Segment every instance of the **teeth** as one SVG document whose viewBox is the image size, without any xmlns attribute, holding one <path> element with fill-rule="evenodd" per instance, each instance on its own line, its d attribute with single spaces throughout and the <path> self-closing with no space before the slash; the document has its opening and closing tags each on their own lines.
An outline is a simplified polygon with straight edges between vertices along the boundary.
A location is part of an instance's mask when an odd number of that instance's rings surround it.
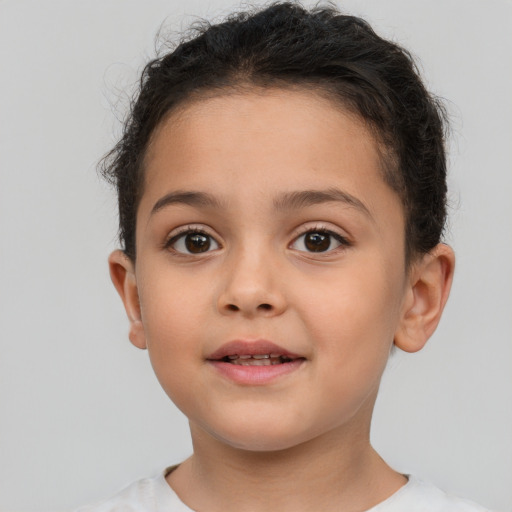
<svg viewBox="0 0 512 512">
<path fill-rule="evenodd" d="M 268 366 L 272 364 L 270 360 L 270 358 L 266 359 L 256 359 L 246 360 L 242 360 L 239 364 L 247 366 Z M 237 364 L 236 361 L 235 364 Z"/>
<path fill-rule="evenodd" d="M 248 366 L 264 366 L 280 364 L 291 361 L 291 359 L 285 356 L 273 355 L 268 354 L 264 355 L 257 354 L 252 356 L 238 356 L 234 355 L 228 357 L 229 362 L 233 364 Z"/>
<path fill-rule="evenodd" d="M 240 354 L 242 355 L 235 354 L 229 355 L 222 359 L 226 362 L 229 362 L 233 364 L 243 365 L 247 366 L 251 365 L 256 366 L 264 366 L 280 364 L 290 362 L 293 360 L 290 357 L 276 353 L 272 353 L 270 354 Z"/>
</svg>

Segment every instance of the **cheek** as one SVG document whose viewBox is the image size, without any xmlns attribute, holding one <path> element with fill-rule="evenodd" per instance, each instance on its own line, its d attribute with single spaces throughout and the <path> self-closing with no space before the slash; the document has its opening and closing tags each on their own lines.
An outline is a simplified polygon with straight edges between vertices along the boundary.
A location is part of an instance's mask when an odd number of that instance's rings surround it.
<svg viewBox="0 0 512 512">
<path fill-rule="evenodd" d="M 190 363 L 200 361 L 201 355 L 201 345 L 197 341 L 204 335 L 206 320 L 203 313 L 208 309 L 210 302 L 206 294 L 193 293 L 194 287 L 183 282 L 183 276 L 170 276 L 162 272 L 155 272 L 146 279 L 141 281 L 144 283 L 140 290 L 141 314 L 149 355 L 156 374 L 166 391 L 170 383 L 184 378 Z"/>
<path fill-rule="evenodd" d="M 168 341 L 172 344 L 179 342 L 185 332 L 196 326 L 205 310 L 209 305 L 211 301 L 207 293 L 207 288 L 200 294 L 201 282 L 194 282 L 187 278 L 185 272 L 173 271 L 161 267 L 141 275 L 139 293 L 142 317 L 145 331 L 150 341 L 157 343 Z"/>
<path fill-rule="evenodd" d="M 379 355 L 388 353 L 398 323 L 402 293 L 400 286 L 401 280 L 397 271 L 382 261 L 373 259 L 367 262 L 360 261 L 353 265 L 348 265 L 315 289 L 306 306 L 309 329 L 318 340 L 322 340 L 329 350 L 346 356 L 360 354 L 374 353 Z"/>
<path fill-rule="evenodd" d="M 344 275 L 324 287 L 323 294 L 319 288 L 315 300 L 323 306 L 315 308 L 315 313 L 308 315 L 308 329 L 316 343 L 315 354 L 318 363 L 316 379 L 323 382 L 322 397 L 317 397 L 311 401 L 322 403 L 330 402 L 340 404 L 326 420 L 343 421 L 357 411 L 362 404 L 370 404 L 377 392 L 380 380 L 387 363 L 398 318 L 398 299 L 400 294 L 393 286 L 391 277 L 387 277 L 376 267 L 365 266 L 362 270 L 358 268 L 351 269 Z"/>
</svg>

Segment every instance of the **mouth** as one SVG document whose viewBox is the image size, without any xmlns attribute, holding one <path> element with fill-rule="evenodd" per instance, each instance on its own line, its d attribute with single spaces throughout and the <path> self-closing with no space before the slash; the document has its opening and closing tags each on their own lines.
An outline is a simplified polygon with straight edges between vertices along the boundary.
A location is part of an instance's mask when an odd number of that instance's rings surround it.
<svg viewBox="0 0 512 512">
<path fill-rule="evenodd" d="M 292 353 L 270 341 L 264 340 L 257 340 L 253 341 L 245 340 L 236 340 L 225 344 L 207 357 L 207 360 L 213 363 L 222 363 L 235 366 L 254 367 L 291 365 L 293 363 L 298 363 L 307 359 L 300 355 Z"/>
<path fill-rule="evenodd" d="M 277 353 L 272 353 L 268 354 L 247 354 L 241 355 L 235 354 L 226 356 L 218 360 L 219 361 L 236 365 L 247 366 L 269 366 L 289 363 L 297 359 L 304 359 L 302 358 L 293 358 L 286 355 L 281 355 Z"/>
<path fill-rule="evenodd" d="M 207 357 L 207 362 L 228 381 L 244 387 L 270 385 L 275 382 L 280 382 L 288 376 L 297 373 L 307 359 L 301 355 L 292 353 L 270 341 L 261 340 L 236 340 L 226 343 Z"/>
</svg>

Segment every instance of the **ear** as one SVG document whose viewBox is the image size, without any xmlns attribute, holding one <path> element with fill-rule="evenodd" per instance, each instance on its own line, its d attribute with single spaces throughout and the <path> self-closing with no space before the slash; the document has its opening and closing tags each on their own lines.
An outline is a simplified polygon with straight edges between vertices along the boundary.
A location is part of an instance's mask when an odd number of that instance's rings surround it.
<svg viewBox="0 0 512 512">
<path fill-rule="evenodd" d="M 453 278 L 455 262 L 455 256 L 453 250 L 447 244 L 438 244 L 432 251 L 425 255 L 417 262 L 412 265 L 400 323 L 394 339 L 395 345 L 406 352 L 416 352 L 422 348 L 435 330 L 440 320 L 443 310 L 448 298 Z"/>
<path fill-rule="evenodd" d="M 108 260 L 111 279 L 123 302 L 130 323 L 129 338 L 133 345 L 141 349 L 147 348 L 144 330 L 141 318 L 141 312 L 136 279 L 134 264 L 130 258 L 121 250 L 116 250 L 110 255 Z"/>
</svg>

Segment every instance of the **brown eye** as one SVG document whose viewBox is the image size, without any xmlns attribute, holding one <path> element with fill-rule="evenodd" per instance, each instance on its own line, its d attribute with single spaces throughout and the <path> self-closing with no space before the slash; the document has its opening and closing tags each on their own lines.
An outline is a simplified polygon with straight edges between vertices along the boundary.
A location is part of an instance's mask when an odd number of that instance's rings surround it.
<svg viewBox="0 0 512 512">
<path fill-rule="evenodd" d="M 194 233 L 185 235 L 185 245 L 188 251 L 192 253 L 200 253 L 205 252 L 209 249 L 211 244 L 210 241 L 210 237 L 207 236 L 200 233 Z"/>
<path fill-rule="evenodd" d="M 307 249 L 312 252 L 323 252 L 329 249 L 331 244 L 331 239 L 330 235 L 323 233 L 306 233 L 304 240 L 304 244 Z"/>
<path fill-rule="evenodd" d="M 208 234 L 197 231 L 188 231 L 172 238 L 166 245 L 176 252 L 186 254 L 199 254 L 208 252 L 219 248 L 218 243 Z"/>
<path fill-rule="evenodd" d="M 327 252 L 343 245 L 349 245 L 347 241 L 344 238 L 337 234 L 329 231 L 309 231 L 300 236 L 293 242 L 291 246 L 293 249 L 305 252 L 316 253 Z"/>
</svg>

